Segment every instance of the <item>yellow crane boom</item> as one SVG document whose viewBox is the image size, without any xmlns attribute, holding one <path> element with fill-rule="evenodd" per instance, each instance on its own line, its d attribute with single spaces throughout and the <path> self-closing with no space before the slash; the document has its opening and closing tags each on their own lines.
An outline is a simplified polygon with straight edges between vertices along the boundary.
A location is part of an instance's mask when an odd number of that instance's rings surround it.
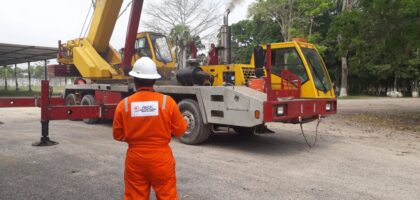
<svg viewBox="0 0 420 200">
<path fill-rule="evenodd" d="M 70 40 L 65 44 L 62 47 L 65 53 L 62 57 L 58 58 L 58 63 L 69 65 L 75 65 L 82 77 L 93 79 L 124 79 L 124 73 L 120 70 L 118 66 L 121 62 L 121 56 L 109 43 L 113 31 L 123 2 L 123 0 L 97 0 L 96 3 L 91 25 L 87 37 Z"/>
</svg>

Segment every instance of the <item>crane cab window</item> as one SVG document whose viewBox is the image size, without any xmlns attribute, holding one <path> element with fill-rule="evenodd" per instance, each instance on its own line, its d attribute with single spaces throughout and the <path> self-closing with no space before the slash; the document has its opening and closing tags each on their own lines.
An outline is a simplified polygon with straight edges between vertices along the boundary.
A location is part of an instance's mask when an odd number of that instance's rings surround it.
<svg viewBox="0 0 420 200">
<path fill-rule="evenodd" d="M 308 80 L 308 76 L 306 72 L 305 68 L 301 59 L 295 48 L 283 48 L 279 49 L 272 49 L 272 72 L 275 74 L 280 74 L 282 70 L 286 69 L 300 78 L 302 84 L 306 82 Z"/>
<path fill-rule="evenodd" d="M 302 51 L 306 59 L 313 78 L 314 80 L 315 85 L 317 89 L 325 92 L 331 89 L 332 85 L 329 79 L 328 73 L 322 61 L 320 56 L 316 51 L 315 49 L 306 48 L 302 48 Z"/>
<path fill-rule="evenodd" d="M 172 57 L 167 40 L 165 36 L 157 35 L 151 35 L 152 45 L 153 43 L 155 55 L 157 60 L 161 62 L 166 63 L 172 62 Z"/>
<path fill-rule="evenodd" d="M 149 44 L 146 39 L 147 38 L 139 38 L 141 39 L 137 39 L 135 45 L 136 52 L 141 56 L 139 57 L 147 57 L 152 58 L 152 56 Z"/>
</svg>

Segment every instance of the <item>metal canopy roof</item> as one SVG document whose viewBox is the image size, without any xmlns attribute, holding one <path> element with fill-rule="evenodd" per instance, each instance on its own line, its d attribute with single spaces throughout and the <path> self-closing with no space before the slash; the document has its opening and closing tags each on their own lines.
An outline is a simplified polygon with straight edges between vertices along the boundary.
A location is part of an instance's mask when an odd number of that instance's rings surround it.
<svg viewBox="0 0 420 200">
<path fill-rule="evenodd" d="M 56 56 L 58 49 L 56 48 L 48 47 L 34 46 L 22 45 L 10 44 L 0 43 L 0 66 L 4 66 L 14 64 L 39 61 L 44 60 L 56 58 Z"/>
</svg>

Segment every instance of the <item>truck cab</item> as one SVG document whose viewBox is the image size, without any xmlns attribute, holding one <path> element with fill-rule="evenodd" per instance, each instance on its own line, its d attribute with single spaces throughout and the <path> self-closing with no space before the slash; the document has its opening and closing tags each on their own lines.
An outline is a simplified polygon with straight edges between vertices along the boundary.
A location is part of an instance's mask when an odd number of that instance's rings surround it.
<svg viewBox="0 0 420 200">
<path fill-rule="evenodd" d="M 315 46 L 301 39 L 288 42 L 271 44 L 272 60 L 271 58 L 272 72 L 272 84 L 274 89 L 280 88 L 282 80 L 282 76 L 281 73 L 286 70 L 298 77 L 301 83 L 300 96 L 302 98 L 335 98 L 335 95 L 331 80 L 326 67 L 322 59 Z M 251 66 L 255 66 L 254 54 L 251 59 Z M 268 46 L 263 45 L 264 52 Z"/>
<path fill-rule="evenodd" d="M 272 54 L 271 63 L 272 67 L 271 76 L 271 84 L 274 89 L 287 89 L 291 90 L 295 89 L 301 91 L 294 97 L 301 98 L 335 98 L 334 90 L 332 86 L 332 83 L 325 65 L 315 46 L 302 40 L 296 40 L 291 42 L 275 43 L 270 44 Z M 214 86 L 232 85 L 237 86 L 246 85 L 262 91 L 265 91 L 264 77 L 267 73 L 263 66 L 263 76 L 257 76 L 255 65 L 255 57 L 252 53 L 250 64 L 225 64 L 202 66 L 203 70 L 210 74 L 214 79 Z M 282 72 L 285 77 L 285 70 L 288 76 L 296 76 L 296 79 L 287 82 L 282 76 Z M 267 45 L 261 45 L 265 55 Z M 257 87 L 252 87 L 256 81 L 260 82 Z M 301 82 L 299 87 L 297 81 Z M 287 85 L 288 88 L 283 88 Z"/>
</svg>

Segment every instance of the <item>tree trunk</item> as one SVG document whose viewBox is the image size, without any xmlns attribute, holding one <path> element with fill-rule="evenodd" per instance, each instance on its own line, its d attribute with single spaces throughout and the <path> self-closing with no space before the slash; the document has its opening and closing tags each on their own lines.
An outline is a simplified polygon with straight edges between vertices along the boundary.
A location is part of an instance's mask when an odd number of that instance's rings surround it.
<svg viewBox="0 0 420 200">
<path fill-rule="evenodd" d="M 181 62 L 182 60 L 181 55 L 181 51 L 177 51 L 176 56 L 177 63 L 176 61 L 177 70 L 181 69 Z"/>
<path fill-rule="evenodd" d="M 348 57 L 344 56 L 341 59 L 342 68 L 341 71 L 341 85 L 340 92 L 339 96 L 342 97 L 348 96 L 347 90 L 348 86 L 348 71 L 347 58 Z M 347 54 L 346 52 L 345 56 L 346 54 Z"/>
<path fill-rule="evenodd" d="M 348 0 L 343 0 L 342 3 L 342 7 L 341 11 L 345 11 L 347 7 L 348 3 Z"/>
<path fill-rule="evenodd" d="M 396 74 L 395 73 L 394 79 L 394 83 L 393 87 L 394 87 L 393 91 L 397 91 L 397 86 L 398 78 Z"/>
<path fill-rule="evenodd" d="M 183 59 L 182 64 L 182 68 L 185 68 L 186 66 L 187 57 L 186 59 L 187 55 L 186 57 L 187 54 L 186 49 L 185 47 L 182 51 L 182 61 Z"/>
<path fill-rule="evenodd" d="M 182 67 L 182 50 L 178 47 L 175 54 L 176 54 L 176 64 L 177 70 L 181 69 Z"/>
<path fill-rule="evenodd" d="M 309 39 L 312 35 L 312 31 L 314 19 L 312 17 L 310 20 L 309 34 L 308 38 L 309 36 Z"/>
</svg>

